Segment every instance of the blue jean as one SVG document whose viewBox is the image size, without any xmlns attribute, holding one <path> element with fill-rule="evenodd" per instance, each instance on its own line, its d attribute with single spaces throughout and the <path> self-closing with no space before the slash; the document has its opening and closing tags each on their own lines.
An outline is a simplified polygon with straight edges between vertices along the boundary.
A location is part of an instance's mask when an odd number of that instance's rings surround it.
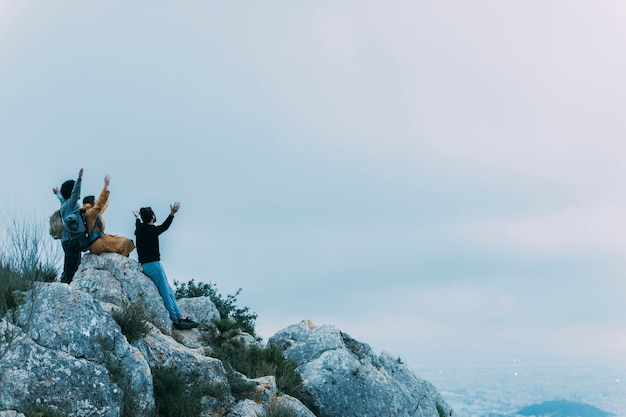
<svg viewBox="0 0 626 417">
<path fill-rule="evenodd" d="M 172 320 L 176 322 L 183 316 L 177 304 L 174 291 L 168 283 L 166 274 L 160 262 L 156 261 L 142 264 L 143 272 L 153 280 L 160 294 Z"/>
</svg>

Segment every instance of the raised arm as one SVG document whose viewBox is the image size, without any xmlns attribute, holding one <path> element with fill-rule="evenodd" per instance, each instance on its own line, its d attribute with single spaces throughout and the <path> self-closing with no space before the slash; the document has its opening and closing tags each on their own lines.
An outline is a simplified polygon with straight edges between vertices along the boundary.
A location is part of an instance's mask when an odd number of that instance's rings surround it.
<svg viewBox="0 0 626 417">
<path fill-rule="evenodd" d="M 83 174 L 83 168 L 81 168 L 79 172 L 78 178 L 74 185 L 70 199 L 71 201 L 71 206 L 73 207 L 78 201 L 80 197 L 81 190 L 81 186 Z"/>
<path fill-rule="evenodd" d="M 104 178 L 104 186 L 93 208 L 99 213 L 103 213 L 108 206 L 108 199 L 110 192 L 109 187 L 110 181 L 110 177 L 107 173 Z"/>
<path fill-rule="evenodd" d="M 60 203 L 62 203 L 65 201 L 61 194 L 60 195 L 60 191 L 59 187 L 53 187 L 52 191 L 55 195 L 56 196 Z"/>
</svg>

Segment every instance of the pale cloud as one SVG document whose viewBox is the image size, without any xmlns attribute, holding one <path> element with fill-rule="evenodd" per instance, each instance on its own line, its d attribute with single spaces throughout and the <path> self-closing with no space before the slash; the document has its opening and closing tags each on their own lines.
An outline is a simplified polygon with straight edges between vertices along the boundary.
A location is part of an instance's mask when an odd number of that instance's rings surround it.
<svg viewBox="0 0 626 417">
<path fill-rule="evenodd" d="M 395 113 L 395 134 L 386 136 L 363 133 L 353 143 L 351 137 L 342 137 L 344 144 L 381 155 L 392 154 L 394 158 L 420 161 L 425 150 L 445 164 L 465 164 L 470 167 L 521 175 L 562 186 L 575 193 L 606 193 L 624 189 L 615 180 L 624 176 L 626 143 L 621 138 L 626 126 L 619 109 L 623 108 L 626 86 L 621 80 L 626 64 L 619 41 L 626 36 L 613 2 L 552 4 L 482 2 L 434 2 L 417 5 L 395 2 L 378 7 L 369 3 L 362 7 L 334 6 L 321 17 L 321 41 L 326 51 L 354 65 L 365 62 L 373 48 L 384 50 L 388 59 L 403 67 L 394 80 L 400 85 L 394 103 L 386 109 L 376 107 L 380 116 L 360 121 L 371 130 L 377 122 L 391 127 L 380 114 Z M 360 102 L 377 99 L 355 91 Z M 372 92 L 371 86 L 364 85 L 362 92 Z M 355 77 L 365 74 L 367 70 L 361 68 Z"/>
<path fill-rule="evenodd" d="M 518 217 L 475 220 L 467 224 L 463 229 L 470 239 L 513 247 L 520 247 L 533 252 L 551 251 L 555 252 L 582 251 L 598 252 L 618 256 L 626 253 L 626 242 L 624 238 L 626 234 L 626 204 L 621 205 L 613 204 L 583 204 L 569 207 L 563 211 L 539 213 Z"/>
<path fill-rule="evenodd" d="M 85 166 L 85 193 L 98 193 L 105 173 L 113 174 L 112 197 L 105 219 L 112 233 L 133 236 L 132 209 L 151 204 L 163 219 L 172 200 L 181 200 L 182 210 L 162 242 L 165 267 L 172 279 L 214 281 L 228 294 L 243 286 L 242 302 L 258 312 L 264 337 L 303 318 L 336 325 L 360 340 L 418 362 L 419 354 L 490 349 L 511 352 L 518 345 L 532 351 L 534 338 L 547 350 L 574 342 L 577 328 L 593 339 L 579 350 L 603 355 L 602 341 L 623 350 L 623 339 L 613 342 L 626 286 L 623 282 L 624 220 L 625 121 L 620 113 L 626 98 L 623 7 L 614 2 L 462 1 L 321 2 L 275 7 L 270 5 L 192 2 L 181 5 L 122 6 L 116 2 L 93 6 L 60 2 L 50 6 L 21 2 L 22 8 L 0 1 L 0 138 L 13 154 L 1 168 L 4 198 L 18 198 L 25 207 L 42 207 L 44 216 L 57 206 L 49 190 Z M 85 142 L 98 149 L 98 158 L 85 158 Z M 597 327 L 582 323 L 587 316 L 597 320 Z"/>
</svg>

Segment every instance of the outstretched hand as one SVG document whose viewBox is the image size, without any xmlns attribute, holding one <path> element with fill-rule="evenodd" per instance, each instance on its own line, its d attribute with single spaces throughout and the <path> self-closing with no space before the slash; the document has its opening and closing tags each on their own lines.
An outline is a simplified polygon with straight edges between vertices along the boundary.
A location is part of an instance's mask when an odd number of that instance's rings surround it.
<svg viewBox="0 0 626 417">
<path fill-rule="evenodd" d="M 81 180 L 82 180 L 83 174 L 83 168 L 81 168 L 79 172 L 78 179 Z"/>
<path fill-rule="evenodd" d="M 140 214 L 138 210 L 133 210 L 133 213 L 136 219 L 140 219 Z"/>
<path fill-rule="evenodd" d="M 178 202 L 176 202 L 172 204 L 171 203 L 170 208 L 171 212 L 169 213 L 173 216 L 178 211 L 180 207 L 180 203 Z"/>
<path fill-rule="evenodd" d="M 57 195 L 59 191 L 59 188 L 57 187 L 53 187 L 52 192 L 53 190 L 53 194 Z"/>
<path fill-rule="evenodd" d="M 106 187 L 107 189 L 110 183 L 110 175 L 108 174 L 106 174 L 104 178 L 105 189 Z"/>
</svg>

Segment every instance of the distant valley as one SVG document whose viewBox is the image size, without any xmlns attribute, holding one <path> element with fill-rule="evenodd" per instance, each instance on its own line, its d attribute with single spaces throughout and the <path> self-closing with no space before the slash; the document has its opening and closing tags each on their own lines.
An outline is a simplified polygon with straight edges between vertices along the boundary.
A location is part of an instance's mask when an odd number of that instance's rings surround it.
<svg viewBox="0 0 626 417">
<path fill-rule="evenodd" d="M 445 400 L 453 407 L 456 417 L 498 417 L 537 416 L 548 415 L 552 417 L 626 417 L 626 365 L 618 364 L 595 364 L 567 361 L 516 361 L 487 364 L 468 362 L 454 362 L 422 364 L 416 371 L 419 376 L 433 383 L 441 393 Z"/>
</svg>

